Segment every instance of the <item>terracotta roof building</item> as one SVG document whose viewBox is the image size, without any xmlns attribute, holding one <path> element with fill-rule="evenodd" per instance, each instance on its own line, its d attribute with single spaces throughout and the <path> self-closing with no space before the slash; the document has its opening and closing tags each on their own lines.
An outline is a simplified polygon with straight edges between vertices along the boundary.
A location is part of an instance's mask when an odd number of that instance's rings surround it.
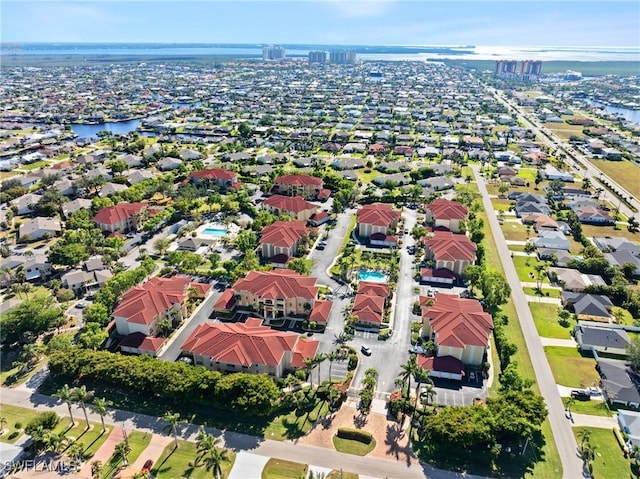
<svg viewBox="0 0 640 479">
<path fill-rule="evenodd" d="M 262 204 L 266 210 L 278 215 L 283 214 L 288 214 L 294 219 L 304 221 L 308 221 L 311 217 L 318 209 L 316 205 L 299 196 L 284 196 L 275 194 L 265 200 Z"/>
<path fill-rule="evenodd" d="M 96 213 L 92 220 L 103 232 L 121 232 L 136 231 L 140 226 L 142 222 L 142 218 L 147 208 L 147 203 L 139 202 L 135 203 L 122 203 L 109 207 L 103 208 Z"/>
<path fill-rule="evenodd" d="M 426 237 L 423 241 L 425 248 L 425 258 L 435 261 L 435 269 L 445 268 L 458 275 L 461 275 L 465 267 L 474 263 L 476 256 L 477 247 L 467 236 L 444 231 L 435 231 L 431 237 Z"/>
<path fill-rule="evenodd" d="M 474 365 L 481 365 L 489 343 L 489 335 L 494 326 L 491 315 L 483 311 L 481 304 L 475 299 L 464 299 L 454 295 L 438 294 L 433 298 L 420 297 L 422 312 L 422 336 L 433 340 L 437 346 L 437 356 L 452 356 L 465 364 Z"/>
<path fill-rule="evenodd" d="M 174 325 L 178 323 L 187 316 L 186 301 L 189 296 L 204 297 L 211 287 L 207 284 L 193 283 L 190 277 L 182 276 L 175 276 L 170 278 L 154 277 L 142 285 L 133 287 L 123 294 L 119 303 L 112 315 L 115 320 L 118 334 L 123 335 L 139 332 L 149 336 L 154 335 L 158 321 L 165 318 L 171 320 Z"/>
<path fill-rule="evenodd" d="M 441 199 L 435 199 L 432 203 L 425 205 L 425 220 L 430 223 L 433 222 L 436 227 L 444 227 L 455 233 L 460 233 L 464 222 L 468 216 L 468 209 L 462 204 L 456 201 Z"/>
<path fill-rule="evenodd" d="M 319 345 L 318 341 L 300 337 L 296 333 L 278 331 L 263 325 L 263 319 L 249 318 L 245 323 L 206 323 L 198 326 L 180 348 L 183 352 L 192 356 L 195 364 L 202 365 L 210 369 L 226 372 L 239 372 L 262 373 L 278 378 L 282 377 L 286 371 L 303 367 L 305 358 L 314 357 Z"/>
<path fill-rule="evenodd" d="M 324 189 L 322 178 L 315 177 L 310 175 L 302 174 L 294 174 L 292 175 L 285 175 L 274 179 L 273 188 L 278 193 L 289 196 L 301 196 L 307 199 L 315 199 L 319 197 Z"/>
<path fill-rule="evenodd" d="M 193 172 L 190 174 L 190 178 L 193 183 L 197 185 L 202 185 L 210 187 L 217 187 L 223 190 L 234 187 L 238 185 L 237 173 L 235 172 L 219 168 L 214 168 L 210 169 L 205 169 Z"/>
<path fill-rule="evenodd" d="M 357 211 L 357 217 L 358 237 L 365 239 L 369 239 L 374 233 L 381 233 L 385 235 L 394 233 L 400 216 L 400 212 L 393 209 L 391 205 L 385 204 L 370 204 L 364 206 Z"/>
<path fill-rule="evenodd" d="M 234 292 L 237 307 L 255 312 L 267 320 L 296 316 L 304 317 L 309 315 L 317 301 L 318 289 L 316 285 L 316 278 L 299 274 L 291 270 L 280 269 L 271 271 L 251 271 L 243 278 L 237 280 L 231 288 Z"/>
<path fill-rule="evenodd" d="M 299 246 L 307 236 L 306 221 L 294 220 L 292 221 L 278 221 L 264 228 L 262 232 L 259 244 L 261 254 L 263 258 L 271 258 L 280 254 L 290 257 L 294 257 Z"/>
</svg>

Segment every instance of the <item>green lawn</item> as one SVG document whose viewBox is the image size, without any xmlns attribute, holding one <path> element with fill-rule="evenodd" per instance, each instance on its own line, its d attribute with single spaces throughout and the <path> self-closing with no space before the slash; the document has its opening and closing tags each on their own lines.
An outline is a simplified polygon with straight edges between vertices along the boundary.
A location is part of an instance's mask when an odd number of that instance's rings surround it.
<svg viewBox="0 0 640 479">
<path fill-rule="evenodd" d="M 188 477 L 191 479 L 207 479 L 212 477 L 211 471 L 207 471 L 205 467 L 193 467 L 193 461 L 195 460 L 197 452 L 195 443 L 178 440 L 178 448 L 174 450 L 174 443 L 172 442 L 167 446 L 153 468 L 152 473 L 157 479 L 173 479 L 181 477 Z M 222 477 L 227 478 L 234 464 L 236 453 L 228 449 L 228 460 L 223 463 L 222 468 L 223 472 Z"/>
<path fill-rule="evenodd" d="M 532 168 L 522 168 L 518 170 L 518 176 L 531 183 L 532 184 L 534 183 L 537 176 L 537 170 Z"/>
<path fill-rule="evenodd" d="M 548 122 L 542 124 L 554 133 L 559 137 L 567 140 L 573 135 L 582 135 L 582 131 L 584 127 L 580 125 L 572 125 L 565 123 L 560 123 Z"/>
<path fill-rule="evenodd" d="M 640 181 L 638 181 L 638 177 L 640 174 L 640 168 L 636 165 L 626 160 L 619 161 L 599 160 L 589 160 L 593 165 L 604 173 L 635 197 L 640 196 Z"/>
<path fill-rule="evenodd" d="M 314 405 L 313 409 L 306 411 L 293 411 L 288 414 L 279 416 L 272 421 L 267 427 L 264 433 L 264 438 L 284 441 L 285 440 L 298 438 L 303 436 L 309 432 L 318 419 L 322 417 L 328 413 L 328 405 L 326 401 L 321 401 Z"/>
<path fill-rule="evenodd" d="M 519 279 L 524 282 L 537 282 L 535 266 L 539 264 L 547 265 L 545 264 L 547 263 L 539 261 L 536 257 L 520 256 L 514 256 L 512 259 L 518 275 Z M 548 284 L 549 280 L 545 273 L 541 277 L 541 284 Z"/>
<path fill-rule="evenodd" d="M 507 211 L 511 208 L 512 203 L 509 199 L 492 198 L 491 200 L 494 210 L 499 211 L 501 210 L 506 212 Z"/>
<path fill-rule="evenodd" d="M 616 230 L 613 226 L 606 226 L 588 225 L 584 224 L 586 225 L 582 225 L 582 230 L 585 236 L 589 237 L 598 236 L 621 237 L 625 238 L 633 242 L 640 242 L 640 233 L 630 233 L 626 227 L 622 227 Z"/>
<path fill-rule="evenodd" d="M 308 470 L 308 465 L 306 464 L 288 461 L 280 459 L 271 458 L 264 467 L 262 474 L 262 479 L 296 479 L 307 476 Z"/>
<path fill-rule="evenodd" d="M 631 462 L 624 458 L 623 452 L 620 447 L 615 437 L 612 429 L 604 428 L 578 427 L 573 429 L 574 434 L 579 446 L 581 440 L 578 436 L 578 432 L 585 429 L 591 433 L 589 440 L 590 445 L 595 448 L 596 456 L 593 462 L 593 477 L 598 479 L 619 478 L 625 478 L 638 477 L 631 473 Z"/>
<path fill-rule="evenodd" d="M 84 455 L 86 461 L 93 456 L 97 450 L 105 441 L 108 437 L 113 427 L 114 426 L 105 425 L 106 430 L 103 434 L 101 423 L 91 423 L 91 428 L 87 430 L 85 421 L 82 414 L 77 417 L 73 417 L 76 421 L 76 425 L 71 428 L 71 419 L 67 417 L 62 418 L 59 424 L 54 430 L 55 432 L 64 433 L 66 437 L 74 442 L 78 442 L 84 446 Z"/>
<path fill-rule="evenodd" d="M 541 291 L 543 297 L 556 298 L 560 298 L 562 293 L 562 289 L 548 288 L 542 288 Z M 539 291 L 534 287 L 524 287 L 523 290 L 526 295 L 538 296 Z"/>
<path fill-rule="evenodd" d="M 344 471 L 340 470 L 332 470 L 326 477 L 326 479 L 359 479 L 359 475 L 354 473 Z"/>
<path fill-rule="evenodd" d="M 565 339 L 569 339 L 572 328 L 575 323 L 574 321 L 570 321 L 568 327 L 561 326 L 558 320 L 558 306 L 551 304 L 533 301 L 528 303 L 538 332 L 538 334 L 542 337 Z"/>
<path fill-rule="evenodd" d="M 370 185 L 373 179 L 384 174 L 374 169 L 359 169 L 355 171 L 357 176 L 364 185 Z"/>
<path fill-rule="evenodd" d="M 571 412 L 578 414 L 584 414 L 589 415 L 606 417 L 610 417 L 614 415 L 614 411 L 610 409 L 605 401 L 595 401 L 597 400 L 582 401 L 576 400 L 571 407 Z M 566 401 L 570 398 L 563 398 L 563 403 L 564 401 L 566 405 Z"/>
<path fill-rule="evenodd" d="M 612 312 L 613 316 L 617 319 L 618 324 L 622 324 L 632 326 L 634 325 L 634 321 L 633 317 L 629 311 L 621 307 L 613 307 Z"/>
<path fill-rule="evenodd" d="M 0 438 L 0 441 L 8 443 L 14 443 L 22 434 L 24 428 L 30 420 L 36 417 L 40 413 L 35 410 L 10 405 L 0 404 L 0 417 L 6 418 L 7 422 L 4 427 L 6 431 Z M 16 429 L 15 424 L 20 422 L 21 429 Z"/>
<path fill-rule="evenodd" d="M 581 388 L 591 386 L 599 381 L 600 377 L 595 368 L 596 364 L 594 357 L 584 356 L 575 348 L 571 348 L 551 346 L 546 346 L 544 349 L 554 376 L 556 383 L 569 387 Z"/>
<path fill-rule="evenodd" d="M 151 434 L 139 431 L 133 431 L 127 435 L 127 439 L 131 448 L 131 451 L 127 459 L 129 464 L 133 464 L 150 443 L 152 436 Z M 114 453 L 108 461 L 106 469 L 117 466 L 119 461 Z"/>
<path fill-rule="evenodd" d="M 333 444 L 335 448 L 338 452 L 361 456 L 364 456 L 371 452 L 376 446 L 376 442 L 373 438 L 369 444 L 366 444 L 359 441 L 341 438 L 334 436 L 333 439 Z"/>
<path fill-rule="evenodd" d="M 45 167 L 50 166 L 50 162 L 46 160 L 41 160 L 30 164 L 24 165 L 23 164 L 20 168 L 23 170 L 31 171 L 34 170 Z"/>
<path fill-rule="evenodd" d="M 501 226 L 504 235 L 506 240 L 517 241 L 525 241 L 536 236 L 532 228 L 530 230 L 527 234 L 527 228 L 523 225 L 519 223 L 513 222 L 505 222 Z"/>
</svg>

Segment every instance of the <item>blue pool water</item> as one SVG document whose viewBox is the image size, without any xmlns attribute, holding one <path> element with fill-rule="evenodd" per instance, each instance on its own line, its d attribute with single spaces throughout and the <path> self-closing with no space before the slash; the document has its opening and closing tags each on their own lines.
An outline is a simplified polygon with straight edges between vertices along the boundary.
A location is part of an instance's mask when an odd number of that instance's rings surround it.
<svg viewBox="0 0 640 479">
<path fill-rule="evenodd" d="M 360 281 L 369 281 L 373 282 L 386 283 L 386 276 L 382 273 L 374 271 L 362 271 L 357 274 Z"/>
<path fill-rule="evenodd" d="M 207 227 L 202 230 L 202 233 L 205 234 L 213 236 L 220 237 L 225 236 L 227 233 L 227 229 L 219 227 Z"/>
</svg>

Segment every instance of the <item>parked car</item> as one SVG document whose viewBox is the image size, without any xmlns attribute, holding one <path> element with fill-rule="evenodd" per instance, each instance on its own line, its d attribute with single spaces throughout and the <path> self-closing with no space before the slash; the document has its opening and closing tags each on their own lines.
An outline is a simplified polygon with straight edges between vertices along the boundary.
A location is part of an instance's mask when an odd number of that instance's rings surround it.
<svg viewBox="0 0 640 479">
<path fill-rule="evenodd" d="M 144 464 L 141 470 L 141 472 L 149 472 L 151 469 L 154 463 L 155 462 L 151 459 L 147 459 Z"/>
<path fill-rule="evenodd" d="M 369 356 L 373 353 L 372 352 L 371 348 L 365 345 L 364 344 L 361 348 L 361 352 L 366 355 Z"/>
<path fill-rule="evenodd" d="M 571 391 L 571 397 L 575 399 L 582 400 L 589 400 L 591 399 L 591 395 L 588 390 L 580 389 L 576 389 Z"/>
<path fill-rule="evenodd" d="M 415 354 L 422 354 L 426 353 L 425 349 L 421 346 L 417 345 L 413 345 L 409 350 L 410 353 Z"/>
</svg>

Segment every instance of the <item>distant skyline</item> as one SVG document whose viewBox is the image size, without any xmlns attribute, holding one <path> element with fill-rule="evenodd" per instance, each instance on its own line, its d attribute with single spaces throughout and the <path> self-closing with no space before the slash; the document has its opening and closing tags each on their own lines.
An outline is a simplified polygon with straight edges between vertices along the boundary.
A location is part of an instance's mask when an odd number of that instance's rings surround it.
<svg viewBox="0 0 640 479">
<path fill-rule="evenodd" d="M 133 0 L 94 1 L 90 0 L 2 0 L 0 7 L 0 29 L 2 42 L 139 42 L 166 43 L 360 44 L 399 45 L 592 46 L 640 47 L 640 3 L 636 0 L 619 1 L 539 0 L 484 1 L 372 0 L 355 2 L 339 0 L 255 1 L 219 1 L 213 0 L 183 1 Z"/>
</svg>

